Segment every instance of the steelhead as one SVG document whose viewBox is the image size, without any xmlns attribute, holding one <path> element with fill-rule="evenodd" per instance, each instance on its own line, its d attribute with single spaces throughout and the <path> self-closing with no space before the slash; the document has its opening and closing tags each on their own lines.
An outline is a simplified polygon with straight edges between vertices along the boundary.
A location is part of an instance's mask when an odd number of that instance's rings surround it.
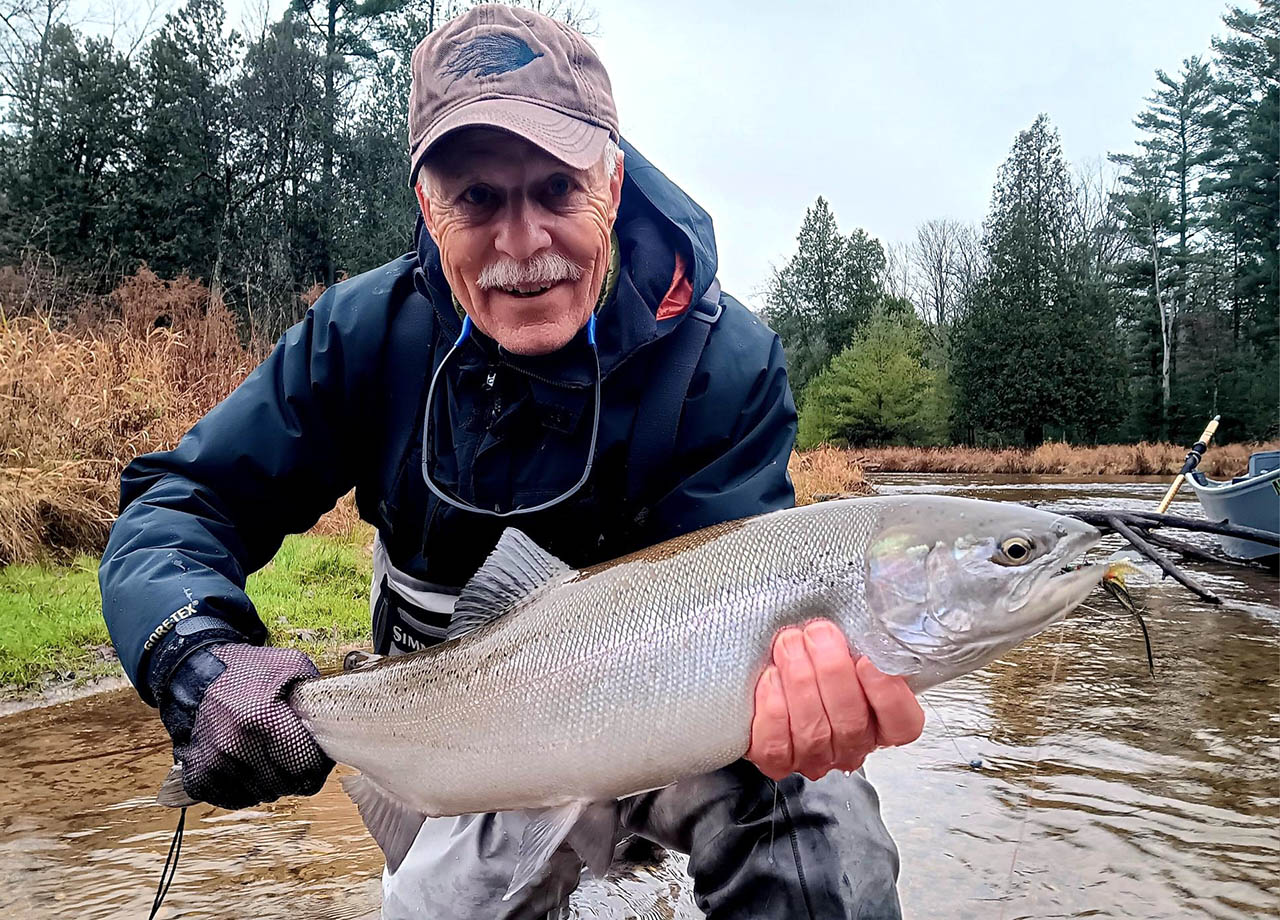
<svg viewBox="0 0 1280 920">
<path fill-rule="evenodd" d="M 886 673 L 902 675 L 916 693 L 981 666 L 1068 614 L 1103 579 L 1104 565 L 1063 568 L 1100 540 L 1098 530 L 1075 519 L 1022 506 L 931 495 L 847 499 L 788 509 L 704 529 L 602 565 L 575 571 L 511 528 L 457 599 L 450 640 L 424 651 L 299 684 L 289 701 L 328 756 L 361 772 L 342 781 L 394 872 L 427 816 L 541 808 L 528 827 L 510 892 L 522 887 L 566 837 L 596 873 L 608 866 L 616 800 L 723 767 L 748 750 L 756 682 L 770 658 L 773 638 L 781 628 L 825 617 L 838 625 L 854 649 Z M 166 804 L 183 804 L 179 774 L 160 796 Z"/>
</svg>

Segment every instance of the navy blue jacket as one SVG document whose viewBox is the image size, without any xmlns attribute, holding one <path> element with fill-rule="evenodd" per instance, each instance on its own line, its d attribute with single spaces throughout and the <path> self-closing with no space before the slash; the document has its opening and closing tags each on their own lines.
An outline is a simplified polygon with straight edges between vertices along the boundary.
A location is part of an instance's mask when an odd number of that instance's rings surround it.
<svg viewBox="0 0 1280 920">
<path fill-rule="evenodd" d="M 247 575 L 270 561 L 287 533 L 305 531 L 353 486 L 360 516 L 377 527 L 395 567 L 439 586 L 461 586 L 480 565 L 506 524 L 496 519 L 456 510 L 427 491 L 421 473 L 423 415 L 428 380 L 461 329 L 435 246 L 419 222 L 416 251 L 328 290 L 240 387 L 198 422 L 173 450 L 137 457 L 122 474 L 121 510 L 100 567 L 104 615 L 125 671 L 148 703 L 162 675 L 148 674 L 148 660 L 161 661 L 177 634 L 163 626 L 185 616 L 196 631 L 262 643 L 267 632 L 244 590 Z M 671 286 L 678 249 L 691 276 L 695 305 L 710 287 L 717 267 L 711 218 L 625 141 L 625 179 L 617 224 L 621 267 L 615 294 L 599 310 L 597 337 L 603 383 L 599 438 L 592 475 L 585 489 L 560 506 L 508 521 L 573 566 L 592 564 L 699 527 L 788 506 L 795 500 L 786 469 L 795 433 L 795 414 L 780 343 L 772 331 L 733 298 L 721 294 L 722 316 L 711 326 L 682 408 L 672 454 L 649 478 L 642 497 L 627 494 L 627 468 L 638 407 L 665 367 L 674 329 L 697 318 L 656 319 L 657 307 Z M 445 368 L 433 409 L 438 479 L 471 503 L 487 506 L 529 506 L 567 490 L 582 474 L 591 430 L 594 367 L 584 331 L 559 352 L 535 358 L 513 356 L 476 333 Z"/>
</svg>

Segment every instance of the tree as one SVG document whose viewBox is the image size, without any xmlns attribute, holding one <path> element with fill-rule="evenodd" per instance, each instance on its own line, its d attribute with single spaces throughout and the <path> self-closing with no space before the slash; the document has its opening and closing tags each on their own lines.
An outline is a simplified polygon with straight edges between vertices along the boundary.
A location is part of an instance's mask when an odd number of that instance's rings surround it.
<svg viewBox="0 0 1280 920">
<path fill-rule="evenodd" d="M 229 205 L 228 231 L 231 235 L 227 283 L 241 313 L 257 333 L 273 339 L 298 318 L 300 304 L 296 295 L 323 274 L 323 262 L 319 240 L 319 125 L 308 115 L 321 107 L 322 63 L 315 38 L 292 18 L 286 18 L 268 27 L 247 46 L 239 78 L 235 82 L 237 145 L 231 155 L 238 175 Z"/>
<path fill-rule="evenodd" d="M 1218 78 L 1213 85 L 1219 100 L 1217 114 L 1223 158 L 1208 185 L 1212 196 L 1210 226 L 1220 258 L 1221 305 L 1230 337 L 1226 368 L 1214 384 L 1224 410 L 1222 437 L 1262 436 L 1277 431 L 1276 405 L 1280 402 L 1280 167 L 1280 19 L 1280 2 L 1261 0 L 1255 13 L 1233 6 L 1222 19 L 1230 31 L 1224 38 L 1214 38 Z"/>
<path fill-rule="evenodd" d="M 359 74 L 353 73 L 352 59 L 368 62 L 376 58 L 378 51 L 369 34 L 380 17 L 403 8 L 410 0 L 292 0 L 291 10 L 314 30 L 322 43 L 323 89 L 319 119 L 321 147 L 320 202 L 319 206 L 322 282 L 332 286 L 336 277 L 336 267 L 332 249 L 337 177 L 335 167 L 339 144 L 339 118 L 346 114 L 341 104 L 359 79 Z"/>
<path fill-rule="evenodd" d="M 1187 311 L 1194 273 L 1202 263 L 1194 249 L 1194 240 L 1204 224 L 1204 190 L 1210 166 L 1220 155 L 1214 142 L 1215 132 L 1212 80 L 1208 65 L 1196 57 L 1184 62 L 1182 75 L 1171 77 L 1160 69 L 1156 73 L 1158 88 L 1134 123 L 1146 135 L 1138 141 L 1142 154 L 1113 155 L 1112 160 L 1128 169 L 1120 180 L 1119 209 L 1132 249 L 1123 276 L 1130 285 L 1147 290 L 1157 316 L 1161 342 L 1159 438 L 1169 438 L 1179 319 Z"/>
<path fill-rule="evenodd" d="M 926 325 L 932 350 L 941 366 L 949 365 L 951 330 L 972 294 L 983 269 L 979 237 L 971 226 L 952 220 L 930 220 L 918 226 L 909 254 L 913 280 L 912 291 Z"/>
<path fill-rule="evenodd" d="M 1073 231 L 1074 191 L 1057 134 L 1043 114 L 1026 131 L 1020 132 L 998 176 L 983 240 L 988 266 L 955 330 L 952 373 L 958 430 L 971 439 L 983 433 L 1032 445 L 1040 443 L 1051 426 L 1066 436 L 1093 438 L 1117 412 L 1120 398 L 1107 376 L 1118 368 L 1118 347 L 1113 309 L 1101 280 L 1090 276 L 1081 248 L 1088 243 Z"/>
<path fill-rule="evenodd" d="M 142 91 L 148 101 L 142 113 L 128 181 L 117 209 L 118 235 L 129 257 L 146 262 L 163 277 L 174 277 L 185 271 L 218 286 L 224 255 L 224 241 L 234 188 L 234 167 L 229 158 L 236 140 L 231 80 L 240 38 L 225 33 L 225 14 L 221 0 L 191 0 L 170 16 L 145 49 L 141 63 Z"/>
<path fill-rule="evenodd" d="M 52 25 L 41 39 L 42 51 L 24 63 L 25 71 L 18 82 L 26 88 L 13 105 L 9 115 L 21 138 L 13 156 L 0 165 L 0 185 L 4 187 L 2 221 L 5 231 L 0 243 L 5 257 L 12 260 L 25 245 L 87 266 L 101 266 L 116 255 L 107 214 L 112 206 L 126 161 L 137 108 L 136 73 L 129 61 L 104 38 L 81 39 L 67 24 Z"/>
<path fill-rule="evenodd" d="M 775 269 L 766 294 L 765 317 L 781 338 L 787 352 L 789 373 L 794 388 L 799 392 L 832 357 L 851 342 L 855 332 L 884 296 L 881 284 L 885 268 L 885 254 L 879 243 L 860 229 L 846 237 L 841 234 L 826 199 L 819 197 L 807 211 L 797 238 L 797 252 L 780 271 Z"/>
<path fill-rule="evenodd" d="M 913 312 L 878 309 L 856 335 L 852 345 L 841 352 L 810 384 L 800 415 L 797 445 L 803 450 L 825 442 L 869 444 L 919 440 L 927 434 L 929 398 L 935 381 L 932 372 L 924 366 L 922 324 Z"/>
</svg>

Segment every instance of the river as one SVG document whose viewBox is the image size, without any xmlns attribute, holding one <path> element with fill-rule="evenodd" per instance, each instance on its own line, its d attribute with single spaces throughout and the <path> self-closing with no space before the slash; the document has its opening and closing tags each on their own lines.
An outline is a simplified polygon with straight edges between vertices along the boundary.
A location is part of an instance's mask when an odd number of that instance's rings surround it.
<svg viewBox="0 0 1280 920">
<path fill-rule="evenodd" d="M 902 853 L 900 893 L 907 918 L 1255 918 L 1280 916 L 1280 589 L 1275 574 L 1197 564 L 1187 568 L 1225 599 L 1223 607 L 1210 607 L 1142 565 L 1145 581 L 1133 590 L 1147 611 L 1158 673 L 1149 676 L 1138 626 L 1101 592 L 1076 616 L 980 672 L 928 692 L 926 734 L 911 746 L 874 753 L 865 770 L 881 793 L 884 818 Z M 0 718 L 0 917 L 146 918 L 175 823 L 175 813 L 153 804 L 153 794 L 171 762 L 165 736 L 155 716 L 125 689 Z M 234 813 L 192 808 L 178 873 L 161 916 L 190 918 L 355 918 L 376 915 L 381 860 L 334 777 L 319 795 Z M 1154 509 L 1164 481 L 1129 477 L 1087 482 L 1055 477 L 884 474 L 875 478 L 881 492 L 936 492 L 1087 508 Z M 615 879 L 584 884 L 573 904 L 574 917 L 698 918 L 680 857 L 656 867 L 615 867 Z M 1176 513 L 1197 514 L 1194 498 L 1179 498 Z M 1114 538 L 1099 550 L 1104 556 L 1120 548 Z"/>
</svg>

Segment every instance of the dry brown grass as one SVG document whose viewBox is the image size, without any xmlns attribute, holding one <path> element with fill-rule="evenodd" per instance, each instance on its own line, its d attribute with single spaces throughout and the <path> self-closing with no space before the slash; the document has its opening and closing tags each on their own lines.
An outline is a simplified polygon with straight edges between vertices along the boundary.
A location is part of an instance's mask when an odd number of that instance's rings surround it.
<svg viewBox="0 0 1280 920">
<path fill-rule="evenodd" d="M 355 494 L 352 490 L 340 499 L 333 509 L 323 515 L 311 529 L 310 533 L 325 536 L 336 536 L 350 542 L 360 540 L 371 543 L 374 529 L 360 518 L 355 501 Z"/>
<path fill-rule="evenodd" d="M 816 496 L 853 495 L 871 494 L 873 490 L 867 481 L 855 454 L 832 447 L 820 447 L 802 454 L 793 452 L 788 463 L 788 468 L 795 490 L 797 504 L 808 504 L 814 501 Z"/>
<path fill-rule="evenodd" d="M 0 564 L 64 557 L 79 551 L 100 551 L 116 509 L 120 471 L 138 453 L 171 447 L 193 422 L 232 390 L 256 363 L 261 352 L 241 345 L 231 313 L 200 284 L 185 277 L 166 283 L 145 268 L 127 280 L 103 302 L 86 302 L 61 329 L 44 316 L 25 315 L 7 319 L 0 301 Z M 8 290 L 22 287 L 10 276 Z"/>
<path fill-rule="evenodd" d="M 1030 450 L 1011 449 L 993 450 L 958 447 L 941 448 L 887 447 L 842 451 L 848 462 L 857 462 L 868 471 L 891 472 L 931 472 L 1093 475 L 1174 475 L 1180 470 L 1188 447 L 1167 443 L 1140 443 L 1132 445 L 1100 445 L 1090 447 L 1051 442 Z M 1224 478 L 1245 473 L 1249 454 L 1254 451 L 1279 448 L 1280 441 L 1259 443 L 1240 443 L 1211 446 L 1198 468 L 1211 476 Z"/>
</svg>

